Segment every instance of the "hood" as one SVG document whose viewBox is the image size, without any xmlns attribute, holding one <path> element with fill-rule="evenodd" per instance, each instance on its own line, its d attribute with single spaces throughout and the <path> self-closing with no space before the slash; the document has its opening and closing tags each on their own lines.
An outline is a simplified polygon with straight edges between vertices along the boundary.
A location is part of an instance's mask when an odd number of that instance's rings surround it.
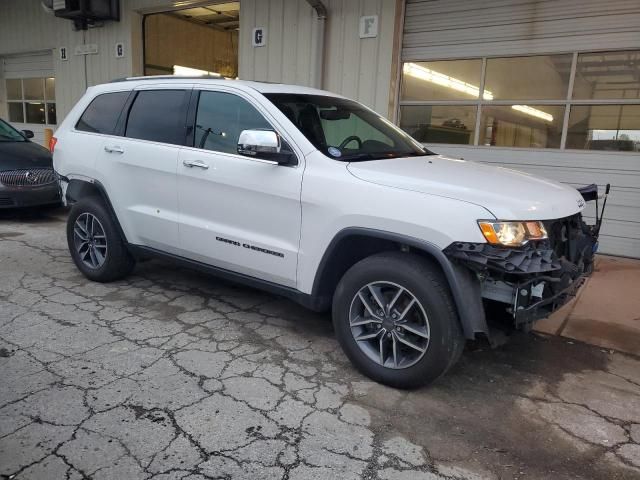
<svg viewBox="0 0 640 480">
<path fill-rule="evenodd" d="M 49 151 L 45 148 L 35 143 L 28 141 L 23 142 L 0 142 L 0 171 L 26 168 L 45 167 L 52 167 L 52 157 Z"/>
<path fill-rule="evenodd" d="M 479 205 L 490 211 L 498 220 L 545 220 L 565 217 L 581 211 L 584 207 L 584 201 L 576 189 L 557 182 L 506 168 L 490 166 L 469 161 L 433 155 L 427 156 L 356 162 L 350 163 L 347 168 L 355 177 L 371 183 L 455 199 Z"/>
</svg>

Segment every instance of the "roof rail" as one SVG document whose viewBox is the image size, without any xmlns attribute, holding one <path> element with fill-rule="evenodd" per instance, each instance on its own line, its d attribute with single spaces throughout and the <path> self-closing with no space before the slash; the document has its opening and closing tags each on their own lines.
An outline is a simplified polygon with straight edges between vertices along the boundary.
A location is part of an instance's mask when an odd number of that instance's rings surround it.
<svg viewBox="0 0 640 480">
<path fill-rule="evenodd" d="M 190 76 L 168 75 L 158 75 L 154 76 L 148 76 L 128 77 L 115 79 L 110 81 L 110 83 L 123 82 L 130 81 L 153 80 L 164 80 L 171 79 L 169 80 L 198 79 L 206 79 L 223 80 L 226 78 L 221 75 L 204 75 Z"/>
</svg>

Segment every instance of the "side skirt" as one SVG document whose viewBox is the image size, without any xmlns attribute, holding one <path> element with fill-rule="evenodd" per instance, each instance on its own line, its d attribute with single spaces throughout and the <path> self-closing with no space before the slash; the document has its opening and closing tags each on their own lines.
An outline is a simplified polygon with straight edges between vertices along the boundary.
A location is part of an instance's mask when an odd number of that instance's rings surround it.
<svg viewBox="0 0 640 480">
<path fill-rule="evenodd" d="M 165 252 L 152 248 L 140 245 L 128 244 L 127 246 L 129 251 L 136 259 L 157 258 L 161 258 L 184 267 L 199 271 L 222 279 L 284 297 L 293 301 L 309 309 L 316 311 L 320 309 L 316 300 L 312 295 L 306 294 L 296 289 L 284 286 L 247 275 L 214 266 L 201 262 Z"/>
</svg>

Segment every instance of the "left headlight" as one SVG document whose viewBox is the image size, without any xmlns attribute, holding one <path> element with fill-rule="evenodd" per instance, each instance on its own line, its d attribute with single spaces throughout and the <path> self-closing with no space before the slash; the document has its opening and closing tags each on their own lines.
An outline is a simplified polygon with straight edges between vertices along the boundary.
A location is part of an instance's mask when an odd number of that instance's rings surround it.
<svg viewBox="0 0 640 480">
<path fill-rule="evenodd" d="M 538 221 L 528 221 L 524 222 L 516 221 L 480 221 L 479 219 L 478 224 L 485 238 L 490 244 L 508 246 L 512 247 L 517 246 L 521 246 L 532 240 L 540 240 L 548 238 L 547 232 L 542 222 Z"/>
</svg>

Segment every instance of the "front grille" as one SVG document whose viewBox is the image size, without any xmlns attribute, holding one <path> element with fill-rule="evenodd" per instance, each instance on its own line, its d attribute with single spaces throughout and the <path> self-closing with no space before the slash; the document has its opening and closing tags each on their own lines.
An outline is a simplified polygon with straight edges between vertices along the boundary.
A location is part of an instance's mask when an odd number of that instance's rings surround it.
<svg viewBox="0 0 640 480">
<path fill-rule="evenodd" d="M 57 180 L 56 175 L 53 169 L 49 168 L 36 168 L 30 169 L 9 170 L 0 172 L 0 183 L 6 186 L 15 187 L 32 187 L 41 186 L 53 183 Z"/>
<path fill-rule="evenodd" d="M 14 205 L 14 202 L 12 198 L 10 197 L 0 196 L 0 206 L 10 206 Z"/>
</svg>

